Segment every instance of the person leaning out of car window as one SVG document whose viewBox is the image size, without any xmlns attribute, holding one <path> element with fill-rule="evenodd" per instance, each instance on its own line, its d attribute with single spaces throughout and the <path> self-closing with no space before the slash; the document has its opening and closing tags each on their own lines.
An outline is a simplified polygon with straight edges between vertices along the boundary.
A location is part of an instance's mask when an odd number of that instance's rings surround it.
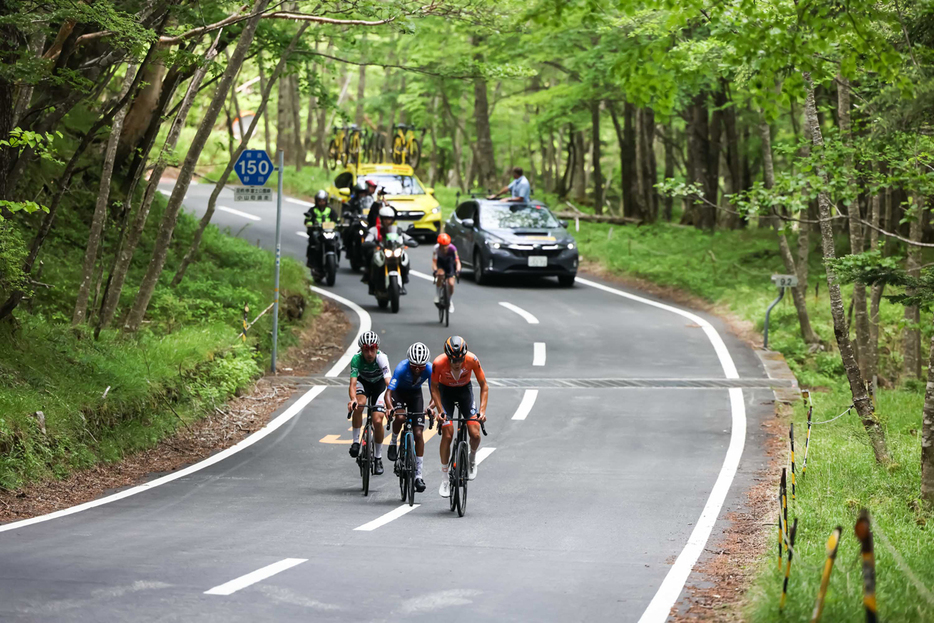
<svg viewBox="0 0 934 623">
<path fill-rule="evenodd" d="M 504 187 L 497 193 L 488 197 L 488 199 L 496 199 L 508 193 L 512 193 L 509 198 L 504 199 L 504 201 L 521 202 L 530 203 L 531 188 L 529 181 L 524 175 L 523 168 L 516 166 L 512 171 L 514 179 L 511 183 Z"/>
</svg>

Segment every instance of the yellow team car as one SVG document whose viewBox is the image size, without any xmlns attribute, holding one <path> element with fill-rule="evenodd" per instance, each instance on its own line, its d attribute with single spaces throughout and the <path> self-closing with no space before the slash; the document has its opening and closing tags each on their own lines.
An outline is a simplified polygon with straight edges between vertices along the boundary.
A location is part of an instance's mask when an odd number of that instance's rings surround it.
<svg viewBox="0 0 934 623">
<path fill-rule="evenodd" d="M 385 199 L 397 210 L 397 224 L 404 229 L 413 226 L 416 235 L 432 239 L 439 233 L 441 225 L 441 206 L 435 198 L 433 189 L 425 187 L 415 174 L 411 166 L 399 164 L 361 164 L 356 166 L 350 165 L 334 179 L 334 185 L 328 190 L 332 197 L 339 198 L 341 202 L 346 202 L 358 177 L 376 182 L 378 189 L 385 189 Z"/>
</svg>

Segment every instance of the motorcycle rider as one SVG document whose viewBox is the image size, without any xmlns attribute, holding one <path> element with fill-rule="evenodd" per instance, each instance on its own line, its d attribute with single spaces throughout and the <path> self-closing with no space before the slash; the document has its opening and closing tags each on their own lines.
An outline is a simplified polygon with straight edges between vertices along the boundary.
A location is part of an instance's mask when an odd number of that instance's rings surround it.
<svg viewBox="0 0 934 623">
<path fill-rule="evenodd" d="M 372 274 L 374 271 L 373 260 L 376 248 L 385 242 L 387 233 L 399 233 L 408 245 L 411 239 L 395 225 L 395 208 L 384 203 L 378 212 L 378 219 L 368 232 L 364 242 L 365 269 L 361 281 L 369 284 L 369 294 L 374 294 L 374 279 Z M 406 294 L 405 286 L 408 282 L 409 267 L 406 265 L 401 266 L 402 280 L 401 294 Z"/>
<path fill-rule="evenodd" d="M 304 222 L 308 236 L 308 243 L 306 257 L 306 265 L 312 269 L 321 269 L 314 265 L 319 257 L 319 246 L 321 242 L 321 231 L 320 226 L 325 222 L 337 222 L 337 214 L 335 210 L 328 206 L 329 195 L 327 191 L 322 189 L 317 192 L 314 198 L 314 205 L 304 213 Z"/>
</svg>

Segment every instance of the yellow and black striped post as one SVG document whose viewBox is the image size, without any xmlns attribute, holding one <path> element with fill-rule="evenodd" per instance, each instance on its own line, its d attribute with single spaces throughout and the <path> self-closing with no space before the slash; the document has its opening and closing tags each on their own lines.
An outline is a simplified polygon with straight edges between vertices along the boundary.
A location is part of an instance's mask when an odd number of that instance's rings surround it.
<svg viewBox="0 0 934 623">
<path fill-rule="evenodd" d="M 868 511 L 865 509 L 861 509 L 855 528 L 855 533 L 861 544 L 864 597 L 863 601 L 866 613 L 866 623 L 878 623 L 875 587 L 876 582 L 873 538 Z"/>
<path fill-rule="evenodd" d="M 837 526 L 833 531 L 827 541 L 826 548 L 827 553 L 823 571 L 818 595 L 812 615 L 811 623 L 818 623 L 821 617 L 830 577 L 837 553 L 840 538 L 842 534 L 842 526 Z"/>
<path fill-rule="evenodd" d="M 790 572 L 794 549 L 793 551 L 798 521 L 796 517 L 791 528 L 787 551 L 787 563 L 784 577 L 781 598 L 780 597 L 779 611 L 783 610 L 786 601 Z"/>
<path fill-rule="evenodd" d="M 249 308 L 248 304 L 244 304 L 244 308 L 242 322 L 242 330 L 240 336 L 242 341 L 246 341 L 246 335 L 248 327 L 248 318 Z"/>
<path fill-rule="evenodd" d="M 784 472 L 783 469 L 782 478 L 782 482 L 779 489 L 778 496 L 778 566 L 779 572 L 781 572 L 783 559 L 783 546 L 785 531 L 783 524 L 783 494 Z"/>
<path fill-rule="evenodd" d="M 796 475 L 795 460 L 794 437 L 794 425 L 792 421 L 790 425 L 790 430 L 789 434 L 790 440 L 791 478 L 791 482 L 792 500 L 796 499 Z"/>
<path fill-rule="evenodd" d="M 809 405 L 808 411 L 807 422 L 807 431 L 806 436 L 805 451 L 802 469 L 802 478 L 806 472 L 807 459 L 808 459 L 809 442 L 811 434 L 812 422 L 812 417 L 813 405 Z"/>
<path fill-rule="evenodd" d="M 787 478 L 786 469 L 783 467 L 782 474 L 781 483 L 782 505 L 784 536 L 785 541 L 787 542 L 789 529 L 788 518 L 788 506 L 787 502 L 788 498 L 787 493 Z"/>
</svg>

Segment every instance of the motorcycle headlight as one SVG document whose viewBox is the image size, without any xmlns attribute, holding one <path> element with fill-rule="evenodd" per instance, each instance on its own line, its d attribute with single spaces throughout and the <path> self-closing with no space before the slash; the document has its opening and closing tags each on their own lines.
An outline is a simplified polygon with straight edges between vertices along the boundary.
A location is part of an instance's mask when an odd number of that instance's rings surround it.
<svg viewBox="0 0 934 623">
<path fill-rule="evenodd" d="M 401 257 L 403 252 L 403 250 L 401 249 L 395 249 L 393 253 L 395 257 Z"/>
</svg>

